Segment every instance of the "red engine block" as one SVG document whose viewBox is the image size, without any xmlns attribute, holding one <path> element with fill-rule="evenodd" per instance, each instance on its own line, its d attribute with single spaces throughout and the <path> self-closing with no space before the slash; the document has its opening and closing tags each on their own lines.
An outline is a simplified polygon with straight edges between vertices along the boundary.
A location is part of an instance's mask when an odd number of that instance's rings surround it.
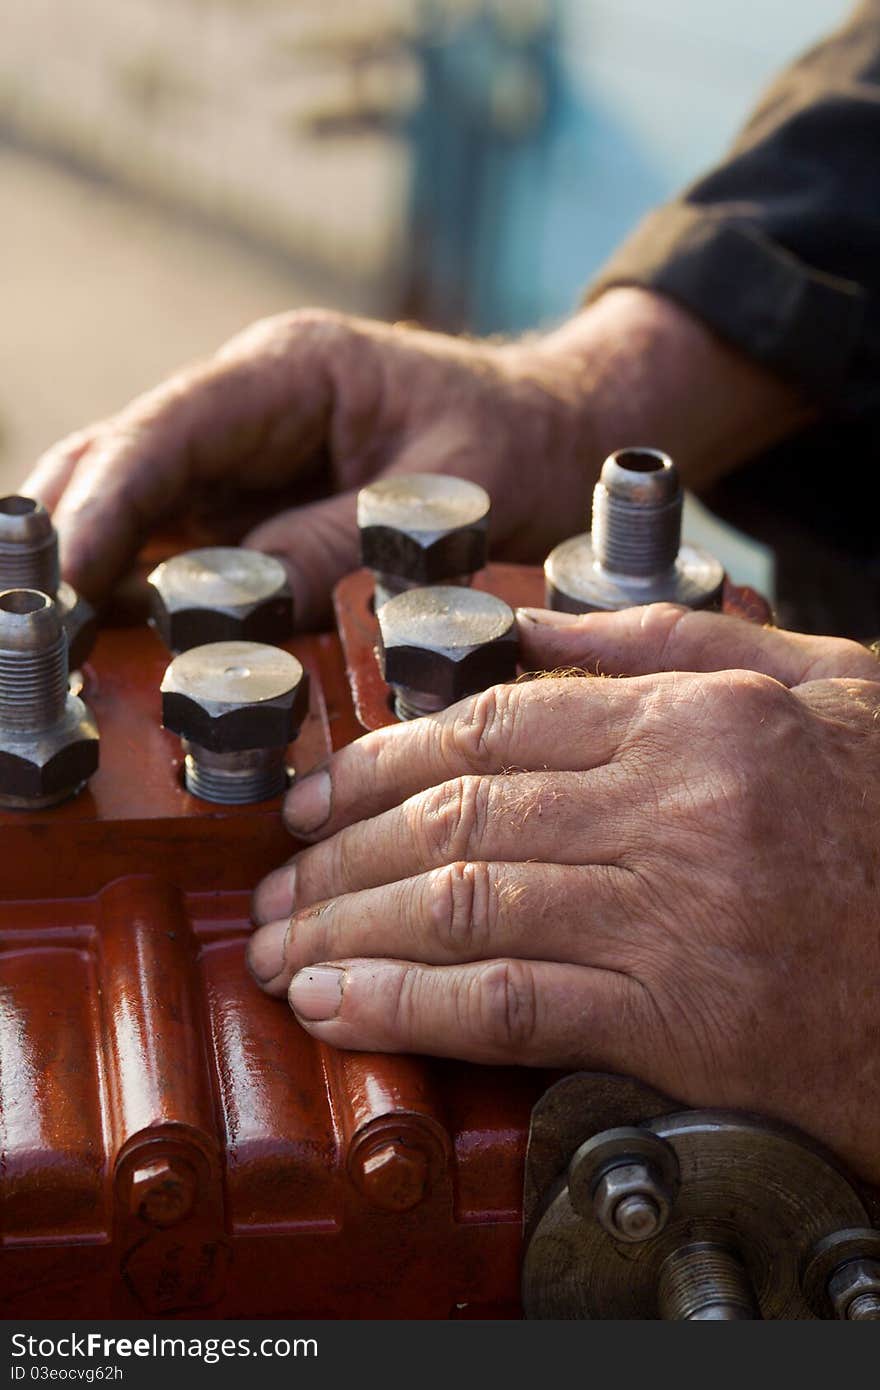
<svg viewBox="0 0 880 1390">
<path fill-rule="evenodd" d="M 50 812 L 0 814 L 0 1237 L 0 1302 L 7 1317 L 255 1316 L 380 1317 L 517 1316 L 520 1263 L 523 1167 L 530 1110 L 548 1079 L 537 1073 L 331 1050 L 307 1037 L 284 1005 L 261 994 L 242 964 L 250 891 L 259 878 L 297 848 L 281 827 L 277 803 L 228 810 L 198 801 L 183 790 L 179 741 L 161 729 L 159 683 L 169 655 L 143 625 L 103 629 L 85 676 L 85 697 L 99 720 L 102 768 L 79 798 Z M 343 582 L 336 597 L 340 634 L 296 639 L 290 646 L 311 674 L 311 711 L 292 755 L 301 773 L 362 732 L 393 719 L 375 658 L 370 576 L 358 574 Z M 513 603 L 541 603 L 540 572 L 497 565 L 477 580 Z M 755 596 L 730 589 L 725 603 L 762 620 L 768 613 Z"/>
</svg>

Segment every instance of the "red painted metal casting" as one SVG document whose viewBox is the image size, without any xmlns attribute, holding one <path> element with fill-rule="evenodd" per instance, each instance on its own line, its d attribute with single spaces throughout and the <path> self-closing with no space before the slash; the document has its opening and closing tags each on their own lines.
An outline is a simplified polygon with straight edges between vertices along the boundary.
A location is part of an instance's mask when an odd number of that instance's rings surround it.
<svg viewBox="0 0 880 1390">
<path fill-rule="evenodd" d="M 250 892 L 259 878 L 297 848 L 282 829 L 277 801 L 246 808 L 219 808 L 191 798 L 182 786 L 180 743 L 160 728 L 159 680 L 169 657 L 143 623 L 104 628 L 85 674 L 85 696 L 98 718 L 102 739 L 100 771 L 79 798 L 50 812 L 0 814 L 0 1303 L 5 1317 L 253 1316 L 380 1317 L 517 1316 L 523 1164 L 530 1111 L 547 1078 L 529 1071 L 489 1069 L 423 1059 L 336 1052 L 312 1041 L 282 1003 L 267 998 L 253 985 L 243 965 Z M 386 688 L 376 665 L 369 576 L 356 574 L 341 584 L 336 601 L 344 650 L 335 636 L 303 637 L 290 645 L 312 676 L 311 712 L 291 755 L 301 773 L 362 731 L 392 721 Z M 540 572 L 497 565 L 477 579 L 515 604 L 541 602 Z"/>
</svg>

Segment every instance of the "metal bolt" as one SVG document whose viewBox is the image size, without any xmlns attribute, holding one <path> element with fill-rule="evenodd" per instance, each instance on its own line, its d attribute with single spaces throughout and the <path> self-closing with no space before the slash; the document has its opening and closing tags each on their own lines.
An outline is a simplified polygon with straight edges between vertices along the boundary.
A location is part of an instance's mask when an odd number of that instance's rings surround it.
<svg viewBox="0 0 880 1390">
<path fill-rule="evenodd" d="M 489 686 L 511 680 L 515 676 L 517 655 L 516 625 L 512 610 L 500 599 L 486 592 L 449 586 L 438 586 L 409 590 L 387 601 L 378 611 L 379 655 L 384 677 L 395 692 L 395 712 L 402 721 L 440 710 Z"/>
<path fill-rule="evenodd" d="M 596 1134 L 579 1146 L 570 1163 L 568 1174 L 568 1195 L 572 1207 L 584 1219 L 596 1218 L 613 1240 L 629 1244 L 642 1243 L 660 1233 L 668 1221 L 678 1184 L 678 1163 L 674 1150 L 650 1131 L 634 1127 L 621 1127 Z"/>
<path fill-rule="evenodd" d="M 855 1259 L 845 1263 L 834 1272 L 828 1282 L 827 1290 L 836 1318 L 844 1320 L 880 1320 L 880 1261 L 873 1259 Z"/>
<path fill-rule="evenodd" d="M 702 549 L 680 542 L 683 494 L 677 469 L 668 455 L 653 449 L 631 448 L 618 451 L 605 460 L 593 497 L 591 534 L 579 535 L 554 548 L 544 565 L 548 607 L 564 611 L 616 610 L 635 605 L 669 600 L 695 609 L 713 605 L 719 597 L 725 574 L 719 562 Z"/>
<path fill-rule="evenodd" d="M 195 1203 L 197 1188 L 196 1175 L 191 1166 L 183 1160 L 162 1158 L 139 1167 L 132 1173 L 130 1189 L 130 1210 L 149 1224 L 158 1227 L 169 1227 L 184 1219 L 191 1211 Z"/>
<path fill-rule="evenodd" d="M 0 497 L 0 590 L 16 588 L 39 590 L 54 599 L 68 639 L 70 667 L 77 669 L 88 656 L 96 634 L 96 617 L 93 609 L 71 586 L 60 580 L 58 538 L 50 517 L 44 506 L 34 499 L 17 495 Z"/>
<path fill-rule="evenodd" d="M 9 809 L 41 809 L 63 801 L 81 789 L 98 765 L 98 731 L 82 700 L 68 692 L 68 643 L 56 604 L 46 593 L 18 588 L 0 593 L 0 806 Z"/>
<path fill-rule="evenodd" d="M 184 773 L 186 788 L 200 799 L 222 804 L 242 804 L 264 800 L 282 793 L 287 782 L 286 747 L 298 732 L 308 708 L 308 678 L 299 660 L 282 649 L 252 642 L 219 642 L 196 647 L 176 657 L 167 668 L 161 685 L 164 726 L 182 737 L 185 756 Z"/>
<path fill-rule="evenodd" d="M 391 597 L 411 588 L 439 584 L 469 585 L 472 575 L 486 564 L 490 499 L 483 487 L 461 478 L 427 473 L 409 475 L 396 475 L 378 480 L 359 491 L 357 512 L 363 564 L 372 570 L 376 579 L 375 604 L 376 611 Z"/>
<path fill-rule="evenodd" d="M 214 546 L 183 553 L 160 564 L 148 577 L 151 593 L 151 623 L 171 652 L 184 652 L 192 648 L 221 641 L 246 640 L 274 644 L 286 642 L 293 632 L 293 602 L 285 568 L 278 559 L 249 549 Z"/>
<path fill-rule="evenodd" d="M 427 1155 L 422 1149 L 410 1146 L 398 1140 L 391 1140 L 368 1153 L 360 1163 L 355 1178 L 362 1192 L 374 1206 L 386 1211 L 405 1212 L 418 1206 L 426 1197 L 430 1178 L 430 1167 Z"/>
<path fill-rule="evenodd" d="M 660 1272 L 658 1298 L 661 1317 L 667 1320 L 744 1320 L 757 1319 L 759 1315 L 748 1274 L 738 1257 L 726 1248 L 712 1242 L 695 1242 L 674 1252 L 665 1260 Z"/>
</svg>

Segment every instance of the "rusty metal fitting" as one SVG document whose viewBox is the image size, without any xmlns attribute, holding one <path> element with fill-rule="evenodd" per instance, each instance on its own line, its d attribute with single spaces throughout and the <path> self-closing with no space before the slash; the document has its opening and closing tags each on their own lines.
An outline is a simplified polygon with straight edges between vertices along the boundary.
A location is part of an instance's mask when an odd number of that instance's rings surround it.
<svg viewBox="0 0 880 1390">
<path fill-rule="evenodd" d="M 288 744 L 296 737 L 308 708 L 308 678 L 299 660 L 280 648 L 252 642 L 235 641 L 214 643 L 190 649 L 174 658 L 166 670 L 161 686 L 164 726 L 181 737 L 185 754 L 184 777 L 188 791 L 201 799 L 221 804 L 243 804 L 267 799 L 283 792 L 288 780 L 285 756 Z"/>
<path fill-rule="evenodd" d="M 509 606 L 496 596 L 476 590 L 445 585 L 409 590 L 390 599 L 378 610 L 379 654 L 383 675 L 395 693 L 395 712 L 402 721 L 438 711 L 489 686 L 511 680 L 515 676 L 517 656 L 517 635 L 514 615 Z"/>
<path fill-rule="evenodd" d="M 182 553 L 158 565 L 148 577 L 151 593 L 151 624 L 170 651 L 178 654 L 199 646 L 224 641 L 249 641 L 273 644 L 286 642 L 293 633 L 293 601 L 286 571 L 279 559 L 249 549 L 229 547 L 210 547 Z"/>
<path fill-rule="evenodd" d="M 835 1271 L 828 1283 L 828 1295 L 836 1317 L 842 1320 L 880 1320 L 880 1262 L 873 1259 L 849 1260 Z"/>
<path fill-rule="evenodd" d="M 424 585 L 469 585 L 473 574 L 484 566 L 487 558 L 490 498 L 481 486 L 459 477 L 423 473 L 382 478 L 359 491 L 357 516 L 361 540 L 362 563 L 375 574 L 375 610 L 396 594 Z"/>
<path fill-rule="evenodd" d="M 50 516 L 41 502 L 19 495 L 0 497 L 0 589 L 34 589 L 46 594 L 55 601 L 68 641 L 70 668 L 76 670 L 87 658 L 95 639 L 97 624 L 95 611 L 70 585 L 60 580 L 58 538 Z"/>
<path fill-rule="evenodd" d="M 193 1167 L 183 1159 L 174 1158 L 157 1158 L 138 1167 L 131 1174 L 129 1193 L 129 1207 L 132 1215 L 140 1218 L 150 1225 L 161 1228 L 173 1226 L 188 1216 L 194 1207 L 197 1193 L 197 1178 Z"/>
<path fill-rule="evenodd" d="M 373 1206 L 388 1212 L 403 1212 L 411 1210 L 420 1205 L 427 1195 L 430 1181 L 430 1164 L 428 1156 L 422 1148 L 413 1146 L 400 1139 L 390 1139 L 358 1156 L 358 1163 L 352 1175 L 361 1192 Z"/>
<path fill-rule="evenodd" d="M 804 1295 L 817 1317 L 828 1317 L 829 1313 L 841 1320 L 880 1320 L 880 1230 L 866 1226 L 838 1230 L 817 1243 L 804 1269 L 802 1283 Z"/>
<path fill-rule="evenodd" d="M 594 1217 L 614 1240 L 628 1244 L 642 1243 L 659 1234 L 667 1224 L 678 1184 L 678 1164 L 673 1148 L 650 1132 L 634 1127 L 622 1127 L 601 1132 L 581 1145 L 569 1164 L 569 1196 L 573 1209 L 584 1218 Z"/>
<path fill-rule="evenodd" d="M 607 611 L 667 600 L 692 608 L 710 607 L 719 600 L 724 578 L 723 566 L 703 549 L 681 542 L 683 493 L 677 469 L 669 456 L 654 449 L 627 447 L 606 458 L 593 497 L 591 534 L 578 535 L 556 547 L 545 561 L 546 600 L 549 608 L 571 612 Z"/>
<path fill-rule="evenodd" d="M 658 1300 L 660 1316 L 667 1320 L 753 1320 L 759 1317 L 749 1276 L 743 1264 L 734 1252 L 714 1242 L 696 1241 L 672 1252 L 665 1260 L 659 1273 Z"/>
<path fill-rule="evenodd" d="M 0 807 L 7 809 L 42 809 L 56 804 L 77 793 L 98 767 L 98 732 L 93 719 L 83 702 L 68 690 L 68 643 L 57 606 L 47 594 L 38 590 L 16 589 L 0 593 Z"/>
</svg>

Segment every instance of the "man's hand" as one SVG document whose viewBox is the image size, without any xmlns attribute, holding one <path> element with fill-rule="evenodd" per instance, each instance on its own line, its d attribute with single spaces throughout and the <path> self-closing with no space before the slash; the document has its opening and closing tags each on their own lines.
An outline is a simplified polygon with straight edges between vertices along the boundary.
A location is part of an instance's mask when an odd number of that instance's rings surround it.
<svg viewBox="0 0 880 1390">
<path fill-rule="evenodd" d="M 56 513 L 66 576 L 91 597 L 100 597 L 128 566 L 149 529 L 176 508 L 181 515 L 195 499 L 220 485 L 253 492 L 315 482 L 315 470 L 325 469 L 321 484 L 329 499 L 281 513 L 252 532 L 244 543 L 279 555 L 290 571 L 300 625 L 325 620 L 334 582 L 359 564 L 354 502 L 360 485 L 386 472 L 443 471 L 480 481 L 493 497 L 493 540 L 514 547 L 528 525 L 528 546 L 536 560 L 570 527 L 570 517 L 588 514 L 590 477 L 574 464 L 576 451 L 591 452 L 581 430 L 582 401 L 572 373 L 553 369 L 530 347 L 479 343 L 317 311 L 303 311 L 261 321 L 228 343 L 213 359 L 189 368 L 112 417 L 53 446 L 21 489 L 40 498 Z M 564 481 L 554 490 L 534 463 L 550 459 Z"/>
<path fill-rule="evenodd" d="M 435 717 L 374 732 L 341 751 L 288 795 L 286 817 L 292 832 L 314 841 L 256 891 L 249 965 L 266 991 L 287 996 L 300 1022 L 315 1037 L 341 1047 L 449 1055 L 477 1061 L 607 1069 L 632 1074 L 686 1102 L 755 1109 L 795 1123 L 828 1143 L 867 1177 L 880 1178 L 880 913 L 880 667 L 872 654 L 853 643 L 758 629 L 740 620 L 661 606 L 582 618 L 528 611 L 519 614 L 525 664 L 535 668 L 580 666 L 618 679 L 545 678 L 492 689 Z"/>
<path fill-rule="evenodd" d="M 389 472 L 435 471 L 462 475 L 483 484 L 493 498 L 492 541 L 498 555 L 541 561 L 553 544 L 588 525 L 591 488 L 604 456 L 619 446 L 645 441 L 674 453 L 686 482 L 696 485 L 795 427 L 806 416 L 796 390 L 741 357 L 671 302 L 634 288 L 610 291 L 556 333 L 514 344 L 479 343 L 317 311 L 297 312 L 258 322 L 206 362 L 183 371 L 118 414 L 54 445 L 20 487 L 53 509 L 60 536 L 65 576 L 90 598 L 100 598 L 124 572 L 149 530 L 169 514 L 185 515 L 196 496 L 234 488 L 252 492 L 320 484 L 328 499 L 283 512 L 248 534 L 244 544 L 278 554 L 288 567 L 300 626 L 325 620 L 334 582 L 358 564 L 355 494 L 365 482 Z"/>
</svg>

